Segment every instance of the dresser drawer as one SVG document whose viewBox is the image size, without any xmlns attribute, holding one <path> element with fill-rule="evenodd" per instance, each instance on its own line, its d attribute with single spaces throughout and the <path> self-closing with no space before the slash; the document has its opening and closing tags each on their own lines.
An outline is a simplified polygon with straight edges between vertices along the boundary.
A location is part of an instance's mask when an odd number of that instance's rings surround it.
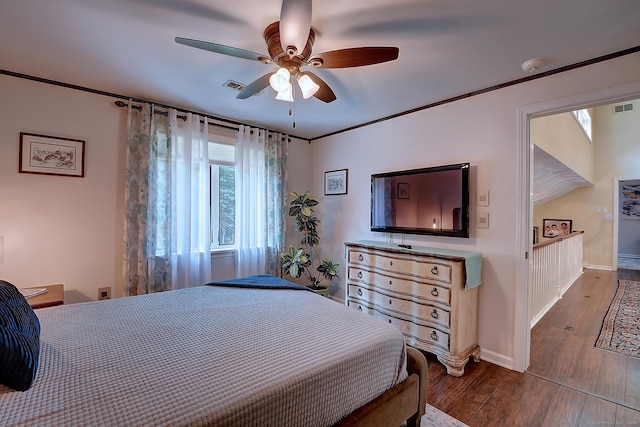
<svg viewBox="0 0 640 427">
<path fill-rule="evenodd" d="M 371 287 L 392 292 L 399 295 L 403 295 L 416 301 L 424 301 L 435 302 L 450 306 L 451 304 L 451 292 L 449 288 L 438 284 L 428 284 L 414 281 L 408 278 L 406 279 L 398 278 L 356 267 L 348 267 L 348 284 L 353 281 L 361 283 Z"/>
<path fill-rule="evenodd" d="M 407 340 L 411 342 L 419 341 L 419 342 L 437 346 L 447 351 L 449 350 L 449 334 L 438 329 L 418 324 L 394 317 L 357 301 L 349 300 L 348 305 L 356 310 L 364 312 L 391 324 L 401 331 Z"/>
<path fill-rule="evenodd" d="M 424 258 L 424 260 L 417 261 L 409 257 L 405 257 L 401 255 L 387 254 L 376 254 L 361 250 L 351 250 L 349 253 L 349 263 L 363 265 L 383 271 L 440 281 L 444 283 L 451 284 L 452 278 L 451 265 L 445 261 L 441 261 L 434 258 Z"/>
<path fill-rule="evenodd" d="M 450 311 L 431 305 L 417 304 L 413 301 L 394 297 L 365 288 L 351 283 L 348 288 L 349 299 L 358 302 L 382 308 L 386 311 L 393 311 L 397 312 L 401 315 L 407 316 L 423 322 L 438 324 L 447 329 L 450 329 Z"/>
</svg>

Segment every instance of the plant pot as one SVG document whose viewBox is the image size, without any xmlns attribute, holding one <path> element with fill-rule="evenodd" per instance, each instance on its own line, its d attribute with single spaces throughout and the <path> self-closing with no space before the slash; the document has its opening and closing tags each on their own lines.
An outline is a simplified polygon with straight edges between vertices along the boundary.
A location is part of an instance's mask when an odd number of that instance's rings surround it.
<svg viewBox="0 0 640 427">
<path fill-rule="evenodd" d="M 326 287 L 320 287 L 316 289 L 312 288 L 310 289 L 315 293 L 321 295 L 325 297 L 328 297 L 328 292 L 329 288 L 325 286 Z"/>
</svg>

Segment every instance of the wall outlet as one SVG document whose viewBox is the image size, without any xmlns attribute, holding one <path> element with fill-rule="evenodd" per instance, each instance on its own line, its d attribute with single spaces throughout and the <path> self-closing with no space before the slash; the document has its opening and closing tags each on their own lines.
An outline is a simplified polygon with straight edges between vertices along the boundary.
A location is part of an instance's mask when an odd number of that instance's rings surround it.
<svg viewBox="0 0 640 427">
<path fill-rule="evenodd" d="M 111 287 L 100 287 L 102 288 L 98 288 L 98 300 L 106 300 L 111 299 Z"/>
</svg>

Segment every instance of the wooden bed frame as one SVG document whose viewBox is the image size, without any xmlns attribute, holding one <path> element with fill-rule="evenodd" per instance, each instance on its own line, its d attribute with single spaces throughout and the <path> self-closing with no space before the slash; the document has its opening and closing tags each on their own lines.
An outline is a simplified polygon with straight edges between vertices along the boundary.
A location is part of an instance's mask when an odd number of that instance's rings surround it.
<svg viewBox="0 0 640 427">
<path fill-rule="evenodd" d="M 427 364 L 425 356 L 417 349 L 407 346 L 407 369 L 409 376 L 402 382 L 370 402 L 356 410 L 336 425 L 334 427 L 347 427 L 356 426 L 379 427 L 400 426 L 406 421 L 408 427 L 420 427 L 421 417 L 425 414 L 426 406 L 427 378 Z"/>
</svg>

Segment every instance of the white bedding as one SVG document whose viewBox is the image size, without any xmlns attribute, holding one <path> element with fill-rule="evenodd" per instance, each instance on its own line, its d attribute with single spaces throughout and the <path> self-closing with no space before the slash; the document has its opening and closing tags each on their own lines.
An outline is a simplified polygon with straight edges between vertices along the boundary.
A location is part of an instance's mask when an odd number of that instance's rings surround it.
<svg viewBox="0 0 640 427">
<path fill-rule="evenodd" d="M 16 392 L 0 385 L 0 425 L 98 426 L 329 426 L 406 378 L 404 338 L 395 328 L 379 320 L 307 291 L 246 289 L 205 286 L 156 294 L 35 310 L 42 325 L 40 365 L 33 387 L 25 392 Z"/>
</svg>

